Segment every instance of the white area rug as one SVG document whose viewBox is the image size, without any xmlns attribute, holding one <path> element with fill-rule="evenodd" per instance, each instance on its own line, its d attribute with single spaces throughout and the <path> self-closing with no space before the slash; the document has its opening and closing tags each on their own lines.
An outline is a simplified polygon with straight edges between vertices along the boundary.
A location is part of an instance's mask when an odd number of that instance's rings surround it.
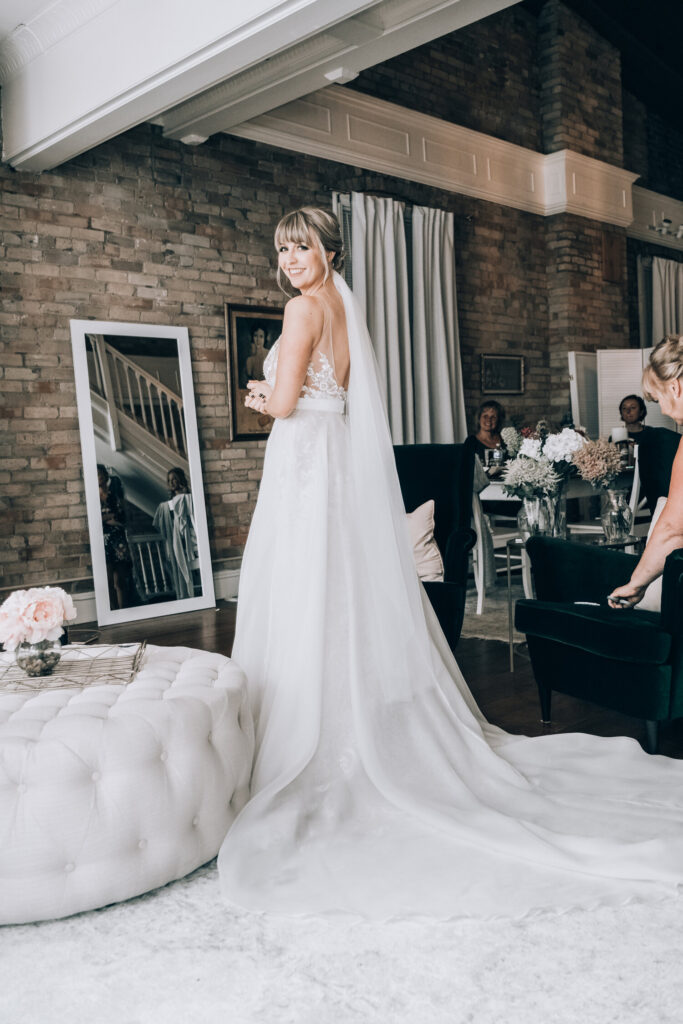
<svg viewBox="0 0 683 1024">
<path fill-rule="evenodd" d="M 506 921 L 463 921 L 451 923 L 353 924 L 340 920 L 288 920 L 231 912 L 222 904 L 214 864 L 177 883 L 127 903 L 61 921 L 0 929 L 0 1019 L 3 1024 L 325 1024 L 631 1024 L 679 1024 L 682 1018 L 681 995 L 683 944 L 680 901 Z"/>
</svg>

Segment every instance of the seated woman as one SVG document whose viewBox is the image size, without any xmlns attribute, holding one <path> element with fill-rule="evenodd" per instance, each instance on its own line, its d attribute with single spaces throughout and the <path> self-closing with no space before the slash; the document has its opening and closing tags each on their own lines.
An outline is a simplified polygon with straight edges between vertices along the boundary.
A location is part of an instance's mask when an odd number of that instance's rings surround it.
<svg viewBox="0 0 683 1024">
<path fill-rule="evenodd" d="M 646 405 L 642 397 L 632 394 L 624 397 L 620 403 L 619 408 L 620 416 L 627 428 L 629 438 L 636 443 L 642 438 L 644 432 L 650 431 L 654 429 L 643 424 L 647 414 L 647 410 Z"/>
<path fill-rule="evenodd" d="M 505 411 L 501 403 L 494 400 L 486 400 L 478 408 L 475 415 L 475 431 L 467 437 L 465 443 L 479 458 L 482 464 L 486 464 L 486 452 L 498 449 L 505 455 L 507 451 L 500 433 L 505 421 Z M 515 517 L 521 506 L 519 501 L 487 501 L 482 502 L 483 511 L 489 515 Z M 477 473 L 475 468 L 475 490 L 480 491 L 489 482 L 483 473 Z"/>
<path fill-rule="evenodd" d="M 505 420 L 505 411 L 502 405 L 493 399 L 484 402 L 478 407 L 475 417 L 475 432 L 467 438 L 466 444 L 474 449 L 474 453 L 478 455 L 484 464 L 486 461 L 486 452 L 490 450 L 501 449 L 505 452 L 505 446 L 500 433 Z"/>
</svg>

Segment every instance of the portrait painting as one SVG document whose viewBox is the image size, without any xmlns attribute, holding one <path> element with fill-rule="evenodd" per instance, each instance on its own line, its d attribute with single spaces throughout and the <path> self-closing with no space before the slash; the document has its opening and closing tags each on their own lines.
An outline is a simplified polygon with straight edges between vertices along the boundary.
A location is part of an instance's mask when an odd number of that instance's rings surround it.
<svg viewBox="0 0 683 1024">
<path fill-rule="evenodd" d="M 269 351 L 281 333 L 284 310 L 276 308 L 226 304 L 225 309 L 227 352 L 228 397 L 230 408 L 230 440 L 261 439 L 268 437 L 273 422 L 271 417 L 245 407 L 244 401 L 248 394 L 247 383 L 251 380 L 261 380 L 264 376 L 263 366 Z"/>
</svg>

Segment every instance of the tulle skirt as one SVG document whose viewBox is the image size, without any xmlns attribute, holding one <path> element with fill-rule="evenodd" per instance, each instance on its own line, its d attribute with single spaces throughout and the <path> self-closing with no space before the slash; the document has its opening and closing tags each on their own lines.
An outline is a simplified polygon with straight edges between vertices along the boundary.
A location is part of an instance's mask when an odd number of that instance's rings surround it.
<svg viewBox="0 0 683 1024">
<path fill-rule="evenodd" d="M 379 571 L 363 540 L 363 494 L 354 494 L 347 417 L 308 406 L 275 423 L 267 448 L 262 483 L 243 562 L 233 658 L 247 673 L 258 742 L 250 800 L 231 827 L 218 857 L 222 888 L 228 901 L 258 911 L 300 914 L 341 912 L 377 919 L 404 917 L 508 916 L 674 896 L 683 877 L 683 767 L 677 761 L 646 755 L 634 740 L 573 734 L 532 738 L 510 735 L 486 723 L 478 710 L 423 594 L 427 642 L 391 633 L 386 608 L 378 609 L 373 573 Z M 409 692 L 396 681 L 407 677 L 414 681 Z"/>
</svg>

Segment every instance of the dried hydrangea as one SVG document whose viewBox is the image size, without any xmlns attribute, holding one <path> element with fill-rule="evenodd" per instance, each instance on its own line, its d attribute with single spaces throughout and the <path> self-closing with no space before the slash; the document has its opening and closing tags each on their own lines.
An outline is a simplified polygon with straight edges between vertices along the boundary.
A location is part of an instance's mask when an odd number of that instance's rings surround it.
<svg viewBox="0 0 683 1024">
<path fill-rule="evenodd" d="M 503 483 L 506 493 L 515 497 L 531 499 L 536 497 L 550 495 L 556 492 L 560 483 L 560 478 L 553 468 L 552 464 L 545 457 L 533 458 L 524 457 L 521 453 L 519 457 L 508 463 Z"/>
<path fill-rule="evenodd" d="M 601 439 L 594 441 L 588 441 L 572 455 L 572 462 L 576 467 L 581 478 L 598 488 L 610 488 L 615 482 L 622 468 L 619 450 L 617 446 L 605 440 Z"/>
</svg>

